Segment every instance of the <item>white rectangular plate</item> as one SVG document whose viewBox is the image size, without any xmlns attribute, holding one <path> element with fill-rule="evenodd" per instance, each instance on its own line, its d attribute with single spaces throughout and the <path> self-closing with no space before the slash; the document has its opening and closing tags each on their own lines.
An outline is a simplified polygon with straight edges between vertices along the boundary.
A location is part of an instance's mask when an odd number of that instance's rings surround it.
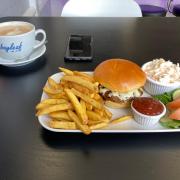
<svg viewBox="0 0 180 180">
<path fill-rule="evenodd" d="M 146 128 L 146 129 L 138 124 L 132 119 L 125 121 L 118 124 L 113 125 L 109 125 L 109 126 L 103 129 L 95 130 L 91 131 L 94 133 L 146 133 L 165 132 L 180 132 L 180 129 L 168 129 L 160 125 L 159 123 L 154 126 L 150 128 Z M 49 127 L 48 124 L 49 119 L 47 115 L 41 115 L 43 116 L 39 116 L 38 119 L 40 123 L 45 129 L 55 132 L 66 132 L 77 133 L 82 132 L 79 130 L 72 130 L 58 129 L 54 129 Z M 113 116 L 112 119 L 125 115 L 130 114 L 131 112 L 130 108 L 115 109 L 107 108 L 112 112 Z M 55 80 L 57 82 L 59 82 L 61 78 L 64 75 L 61 73 L 57 73 L 51 76 L 51 78 Z M 48 96 L 43 92 L 42 94 L 41 101 L 48 98 Z M 144 96 L 150 96 L 145 91 L 143 95 Z M 92 74 L 92 72 L 88 72 L 86 73 Z"/>
</svg>

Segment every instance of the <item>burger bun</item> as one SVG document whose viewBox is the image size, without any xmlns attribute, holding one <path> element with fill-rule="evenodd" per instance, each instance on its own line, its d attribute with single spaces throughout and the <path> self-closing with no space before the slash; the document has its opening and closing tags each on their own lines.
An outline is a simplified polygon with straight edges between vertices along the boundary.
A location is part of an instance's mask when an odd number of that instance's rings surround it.
<svg viewBox="0 0 180 180">
<path fill-rule="evenodd" d="M 121 93 L 125 93 L 129 91 L 132 91 L 141 87 L 144 86 L 146 80 L 146 76 L 145 74 L 139 66 L 135 63 L 129 60 L 119 59 L 110 59 L 103 62 L 97 66 L 94 72 L 94 77 L 96 81 L 97 81 L 103 86 L 112 91 L 121 92 Z"/>
<path fill-rule="evenodd" d="M 107 100 L 106 99 L 105 104 L 106 106 L 112 108 L 117 109 L 121 108 L 125 108 L 130 107 L 130 102 L 128 101 L 123 102 L 119 103 Z"/>
</svg>

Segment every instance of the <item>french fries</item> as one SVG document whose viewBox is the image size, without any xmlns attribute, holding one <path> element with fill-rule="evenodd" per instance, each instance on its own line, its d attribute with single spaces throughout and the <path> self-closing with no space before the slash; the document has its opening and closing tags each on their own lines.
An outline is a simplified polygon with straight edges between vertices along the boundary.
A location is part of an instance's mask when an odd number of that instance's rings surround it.
<svg viewBox="0 0 180 180">
<path fill-rule="evenodd" d="M 68 114 L 67 111 L 58 111 L 50 113 L 49 112 L 49 116 L 54 119 L 58 120 L 62 120 L 71 121 L 71 119 Z"/>
<path fill-rule="evenodd" d="M 54 95 L 59 94 L 63 92 L 61 89 L 53 89 L 46 86 L 43 88 L 43 91 L 49 94 L 50 94 Z"/>
<path fill-rule="evenodd" d="M 107 117 L 110 119 L 112 118 L 112 114 L 108 109 L 104 108 L 104 111 Z"/>
<path fill-rule="evenodd" d="M 93 121 L 101 121 L 102 117 L 103 116 L 101 116 L 97 113 L 93 111 L 87 111 L 88 120 L 89 119 Z"/>
<path fill-rule="evenodd" d="M 65 68 L 60 67 L 59 70 L 63 72 L 64 74 L 69 75 L 73 75 L 74 74 L 73 71 L 70 70 Z"/>
<path fill-rule="evenodd" d="M 128 120 L 134 118 L 130 115 L 125 115 L 127 116 L 123 116 L 118 118 L 111 121 L 111 124 L 115 124 Z"/>
<path fill-rule="evenodd" d="M 101 116 L 102 118 L 104 114 L 104 112 L 102 109 L 98 109 L 94 108 L 94 112 L 95 112 Z"/>
<path fill-rule="evenodd" d="M 96 85 L 92 83 L 91 82 L 86 80 L 79 76 L 74 76 L 66 75 L 62 77 L 62 80 L 73 82 L 78 84 L 82 86 L 87 88 L 92 91 L 96 90 Z"/>
<path fill-rule="evenodd" d="M 46 93 L 50 98 L 55 99 L 64 99 L 68 100 L 67 95 L 66 97 L 65 92 L 61 92 L 63 93 L 56 94 L 52 94 Z"/>
<path fill-rule="evenodd" d="M 63 104 L 54 105 L 46 107 L 42 109 L 37 112 L 37 116 L 48 114 L 52 112 L 60 111 L 61 110 L 65 110 L 72 109 L 72 105 L 69 103 L 61 103 Z"/>
<path fill-rule="evenodd" d="M 69 115 L 76 124 L 80 130 L 82 130 L 86 135 L 87 133 L 87 135 L 91 133 L 91 131 L 89 127 L 87 126 L 89 125 L 83 125 L 78 117 L 73 111 L 69 110 L 68 109 L 68 113 Z"/>
<path fill-rule="evenodd" d="M 82 99 L 86 102 L 90 104 L 96 108 L 101 109 L 103 106 L 101 103 L 93 99 L 82 93 L 78 91 L 73 88 L 71 89 L 74 94 L 78 97 Z"/>
<path fill-rule="evenodd" d="M 93 108 L 94 107 L 90 104 L 85 102 L 86 108 L 88 110 L 92 110 Z"/>
<path fill-rule="evenodd" d="M 86 112 L 86 108 L 87 110 L 85 102 L 81 99 L 80 102 L 81 105 L 83 110 L 85 111 L 83 112 Z"/>
<path fill-rule="evenodd" d="M 44 100 L 37 105 L 36 108 L 37 110 L 40 109 L 44 108 L 48 106 L 53 105 L 64 103 L 68 103 L 68 101 L 64 99 L 46 99 Z"/>
<path fill-rule="evenodd" d="M 58 83 L 55 82 L 57 81 L 55 81 L 51 78 L 49 76 L 48 81 L 49 86 L 53 88 L 54 89 L 58 89 L 59 87 Z"/>
<path fill-rule="evenodd" d="M 87 94 L 87 96 L 90 92 L 91 91 L 87 88 L 75 83 L 71 82 L 70 81 L 68 87 L 76 89 L 76 90 L 82 92 L 80 93 Z"/>
<path fill-rule="evenodd" d="M 45 86 L 43 89 L 44 93 L 49 97 L 43 100 L 35 106 L 37 111 L 36 116 L 40 116 L 45 115 L 49 117 L 48 123 L 49 127 L 56 129 L 65 129 L 74 130 L 78 129 L 82 131 L 86 135 L 90 134 L 93 130 L 102 128 L 106 127 L 110 124 L 115 124 L 132 118 L 132 115 L 125 116 L 112 120 L 112 114 L 109 110 L 104 107 L 104 103 L 102 98 L 99 94 L 98 85 L 100 84 L 94 80 L 93 76 L 82 72 L 77 71 L 73 71 L 65 68 L 60 67 L 59 70 L 63 72 L 63 76 L 59 82 L 56 81 L 50 77 L 49 77 Z"/>
<path fill-rule="evenodd" d="M 85 78 L 83 79 L 85 79 L 91 82 L 95 82 L 95 81 L 91 75 L 81 72 L 77 71 L 74 71 L 74 75 L 80 76 Z"/>
<path fill-rule="evenodd" d="M 94 125 L 91 125 L 90 128 L 91 130 L 100 129 L 105 127 L 109 124 L 108 123 L 102 122 Z"/>
<path fill-rule="evenodd" d="M 67 93 L 66 94 L 71 102 L 76 112 L 79 116 L 83 124 L 87 124 L 88 118 L 86 113 L 80 103 L 78 99 L 73 93 L 70 89 L 65 89 L 63 90 Z"/>
<path fill-rule="evenodd" d="M 76 126 L 75 122 L 71 122 L 63 121 L 50 120 L 49 122 L 49 126 L 52 128 L 59 129 L 68 129 L 73 130 L 77 129 Z"/>
</svg>

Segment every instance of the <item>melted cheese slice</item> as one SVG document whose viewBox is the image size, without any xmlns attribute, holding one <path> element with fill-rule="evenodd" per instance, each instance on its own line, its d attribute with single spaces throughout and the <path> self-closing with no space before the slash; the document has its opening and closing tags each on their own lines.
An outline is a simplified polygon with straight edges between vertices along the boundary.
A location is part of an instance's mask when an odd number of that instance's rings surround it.
<svg viewBox="0 0 180 180">
<path fill-rule="evenodd" d="M 141 94 L 142 89 L 135 89 L 135 90 L 124 93 L 117 92 L 115 91 L 111 91 L 108 96 L 111 97 L 111 96 L 115 96 L 122 100 L 127 100 L 134 97 L 138 97 L 142 95 Z M 110 91 L 110 90 L 104 87 L 100 87 L 100 94 L 104 94 L 103 95 L 108 91 Z"/>
</svg>

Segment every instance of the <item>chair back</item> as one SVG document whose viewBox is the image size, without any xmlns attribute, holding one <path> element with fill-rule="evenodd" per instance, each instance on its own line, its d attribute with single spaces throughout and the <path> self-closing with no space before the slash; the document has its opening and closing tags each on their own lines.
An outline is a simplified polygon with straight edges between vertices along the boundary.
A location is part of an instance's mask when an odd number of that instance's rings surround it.
<svg viewBox="0 0 180 180">
<path fill-rule="evenodd" d="M 169 12 L 172 13 L 173 13 L 172 6 L 172 4 L 173 0 L 168 0 L 167 3 L 167 7 Z"/>
<path fill-rule="evenodd" d="M 28 17 L 31 16 L 29 17 L 33 16 L 37 16 L 37 10 L 33 7 L 29 7 L 23 14 L 22 16 L 26 16 Z"/>
<path fill-rule="evenodd" d="M 69 0 L 65 5 L 62 11 L 61 16 L 66 17 L 142 17 L 142 13 L 140 8 L 138 4 L 133 0 Z"/>
</svg>

